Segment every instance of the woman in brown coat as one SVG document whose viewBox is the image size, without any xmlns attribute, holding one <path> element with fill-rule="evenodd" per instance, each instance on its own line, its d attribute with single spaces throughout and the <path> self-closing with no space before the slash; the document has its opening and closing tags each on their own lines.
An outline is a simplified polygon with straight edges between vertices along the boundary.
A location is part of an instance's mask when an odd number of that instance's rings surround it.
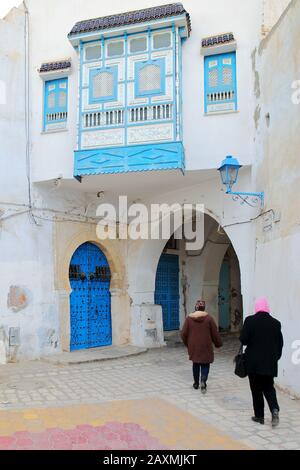
<svg viewBox="0 0 300 470">
<path fill-rule="evenodd" d="M 186 319 L 185 323 L 181 332 L 181 337 L 186 347 L 187 345 L 190 360 L 193 361 L 194 388 L 199 389 L 200 368 L 201 370 L 201 389 L 202 393 L 206 393 L 207 389 L 207 381 L 210 369 L 210 364 L 214 363 L 214 355 L 213 344 L 219 349 L 222 345 L 222 340 L 213 317 L 205 311 L 205 301 L 197 301 L 195 308 L 195 312 L 191 313 Z"/>
</svg>

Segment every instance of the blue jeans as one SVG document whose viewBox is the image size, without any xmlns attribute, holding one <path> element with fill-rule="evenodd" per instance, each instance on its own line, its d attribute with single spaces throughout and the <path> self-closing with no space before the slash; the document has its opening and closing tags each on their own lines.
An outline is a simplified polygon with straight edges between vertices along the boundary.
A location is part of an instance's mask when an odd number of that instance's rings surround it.
<svg viewBox="0 0 300 470">
<path fill-rule="evenodd" d="M 194 382 L 197 384 L 199 384 L 200 374 L 200 368 L 201 370 L 201 382 L 207 382 L 210 369 L 210 364 L 193 363 L 193 368 Z"/>
</svg>

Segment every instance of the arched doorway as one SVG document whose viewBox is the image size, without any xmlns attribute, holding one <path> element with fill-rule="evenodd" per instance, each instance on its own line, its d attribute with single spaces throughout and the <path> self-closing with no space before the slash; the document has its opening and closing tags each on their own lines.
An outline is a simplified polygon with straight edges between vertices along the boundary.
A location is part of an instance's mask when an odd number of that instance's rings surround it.
<svg viewBox="0 0 300 470">
<path fill-rule="evenodd" d="M 217 221 L 207 214 L 204 215 L 204 230 L 203 247 L 195 251 L 186 251 L 185 239 L 177 240 L 172 237 L 165 246 L 160 257 L 156 271 L 154 301 L 156 305 L 160 305 L 162 309 L 164 332 L 179 330 L 188 314 L 193 311 L 195 303 L 200 298 L 206 301 L 207 310 L 214 318 L 221 332 L 239 332 L 243 319 L 243 304 L 241 292 L 241 281 L 239 261 L 230 238 Z"/>
<path fill-rule="evenodd" d="M 173 336 L 178 336 L 178 332 L 170 332 L 163 331 L 163 324 L 162 303 L 158 298 L 158 269 L 162 255 L 169 254 L 176 254 L 179 260 L 179 281 L 178 285 L 179 297 L 179 329 L 183 325 L 186 318 L 194 309 L 196 300 L 201 299 L 206 300 L 206 309 L 214 318 L 217 325 L 219 325 L 219 295 L 220 271 L 225 254 L 229 250 L 233 252 L 235 268 L 230 272 L 231 316 L 231 322 L 230 333 L 238 333 L 241 328 L 243 320 L 243 309 L 247 310 L 251 291 L 253 261 L 252 250 L 252 239 L 248 232 L 247 224 L 229 225 L 222 227 L 221 222 L 213 213 L 204 212 L 204 221 L 203 246 L 194 251 L 187 247 L 185 238 L 176 239 L 177 232 L 167 243 L 165 239 L 140 241 L 139 250 L 131 248 L 133 262 L 129 263 L 129 273 L 132 322 L 131 339 L 132 344 L 141 346 L 154 347 Z M 156 329 L 156 335 L 150 342 L 148 331 Z"/>
<path fill-rule="evenodd" d="M 71 330 L 70 351 L 108 346 L 112 344 L 111 309 L 111 303 L 110 286 L 111 274 L 109 265 L 106 256 L 97 245 L 88 242 L 81 245 L 75 252 L 70 263 L 69 276 L 72 292 L 70 298 L 70 308 Z"/>
</svg>

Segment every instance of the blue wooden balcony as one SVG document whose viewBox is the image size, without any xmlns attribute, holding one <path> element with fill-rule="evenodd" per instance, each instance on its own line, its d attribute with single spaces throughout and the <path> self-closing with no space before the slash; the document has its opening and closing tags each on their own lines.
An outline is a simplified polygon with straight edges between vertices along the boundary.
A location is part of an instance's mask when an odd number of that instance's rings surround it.
<svg viewBox="0 0 300 470">
<path fill-rule="evenodd" d="M 184 150 L 181 142 L 171 142 L 169 143 L 158 143 L 146 145 L 140 145 L 121 147 L 104 148 L 79 150 L 75 151 L 74 177 L 78 178 L 89 175 L 112 174 L 161 170 L 179 170 L 184 171 L 185 165 Z"/>
</svg>

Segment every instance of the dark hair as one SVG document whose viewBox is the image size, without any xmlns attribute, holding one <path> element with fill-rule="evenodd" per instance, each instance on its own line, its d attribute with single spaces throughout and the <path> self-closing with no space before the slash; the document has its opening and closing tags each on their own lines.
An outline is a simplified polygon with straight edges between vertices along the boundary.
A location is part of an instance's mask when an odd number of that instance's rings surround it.
<svg viewBox="0 0 300 470">
<path fill-rule="evenodd" d="M 198 300 L 195 306 L 195 311 L 205 311 L 206 306 L 205 301 L 203 301 L 199 300 L 199 302 Z"/>
<path fill-rule="evenodd" d="M 197 309 L 197 311 L 203 311 L 201 312 L 205 311 L 205 306 L 198 306 Z"/>
</svg>

